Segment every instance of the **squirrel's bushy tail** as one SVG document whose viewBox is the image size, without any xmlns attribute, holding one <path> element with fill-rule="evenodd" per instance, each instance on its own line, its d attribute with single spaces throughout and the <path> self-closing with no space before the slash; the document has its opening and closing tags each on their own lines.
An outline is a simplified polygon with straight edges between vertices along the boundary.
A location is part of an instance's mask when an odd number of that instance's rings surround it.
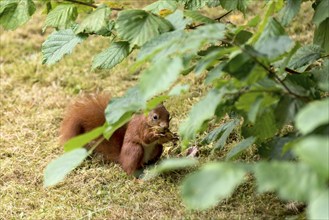
<svg viewBox="0 0 329 220">
<path fill-rule="evenodd" d="M 63 144 L 67 141 L 73 137 L 78 135 L 89 131 L 95 128 L 104 124 L 105 122 L 105 117 L 104 112 L 107 105 L 111 97 L 107 94 L 98 94 L 96 95 L 87 95 L 81 98 L 81 97 L 75 102 L 69 106 L 62 122 L 60 130 L 60 143 Z"/>
</svg>

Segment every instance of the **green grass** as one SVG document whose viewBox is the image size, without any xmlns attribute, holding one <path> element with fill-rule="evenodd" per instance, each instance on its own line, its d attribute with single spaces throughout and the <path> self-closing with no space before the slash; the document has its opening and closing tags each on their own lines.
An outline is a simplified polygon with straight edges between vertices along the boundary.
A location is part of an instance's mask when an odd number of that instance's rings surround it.
<svg viewBox="0 0 329 220">
<path fill-rule="evenodd" d="M 125 90 L 137 82 L 138 76 L 129 73 L 128 68 L 130 62 L 126 61 L 114 69 L 95 72 L 91 71 L 92 56 L 106 47 L 110 43 L 105 39 L 91 37 L 76 48 L 72 55 L 68 56 L 53 66 L 45 66 L 41 64 L 41 45 L 49 33 L 41 34 L 43 15 L 37 14 L 28 24 L 14 31 L 1 31 L 0 56 L 0 71 L 1 75 L 0 94 L 1 116 L 0 127 L 0 219 L 193 219 L 276 219 L 293 215 L 285 207 L 284 203 L 271 194 L 259 195 L 255 193 L 255 185 L 251 177 L 247 177 L 246 183 L 239 187 L 232 197 L 207 211 L 192 211 L 185 208 L 179 195 L 179 186 L 187 172 L 175 172 L 159 176 L 155 179 L 147 182 L 140 182 L 126 175 L 117 164 L 105 164 L 98 156 L 86 161 L 60 184 L 51 188 L 43 189 L 43 170 L 50 161 L 63 153 L 63 147 L 58 144 L 58 130 L 66 105 L 80 94 L 107 91 L 114 96 L 122 95 Z M 191 105 L 199 100 L 206 88 L 202 86 L 200 78 L 190 75 L 188 79 L 194 85 L 188 93 L 170 99 L 166 104 L 173 118 L 171 126 L 173 131 L 177 131 L 178 125 L 186 116 Z M 290 31 L 304 44 L 311 41 L 309 23 L 303 24 L 295 22 Z M 226 151 L 240 138 L 233 135 L 224 151 L 207 158 L 209 152 L 207 147 L 201 149 L 200 161 L 205 161 L 224 158 Z M 257 156 L 255 149 L 251 149 L 240 158 L 251 163 Z M 170 143 L 166 148 L 163 157 L 175 157 L 178 153 Z M 241 23 L 245 22 L 241 15 L 233 14 L 231 19 Z"/>
</svg>

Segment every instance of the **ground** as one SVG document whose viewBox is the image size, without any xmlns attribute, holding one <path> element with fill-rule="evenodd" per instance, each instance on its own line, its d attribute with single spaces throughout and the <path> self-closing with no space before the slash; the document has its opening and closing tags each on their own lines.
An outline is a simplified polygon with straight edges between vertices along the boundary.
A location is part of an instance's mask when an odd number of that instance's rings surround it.
<svg viewBox="0 0 329 220">
<path fill-rule="evenodd" d="M 284 203 L 271 194 L 257 195 L 254 190 L 255 187 L 251 177 L 247 177 L 247 182 L 238 188 L 232 198 L 226 200 L 210 210 L 200 212 L 186 209 L 181 201 L 179 186 L 187 172 L 176 172 L 167 174 L 146 182 L 137 181 L 132 177 L 127 176 L 117 164 L 104 164 L 98 156 L 86 161 L 57 186 L 43 189 L 43 170 L 50 161 L 63 153 L 63 147 L 58 144 L 58 130 L 67 104 L 81 94 L 108 91 L 114 96 L 121 96 L 126 89 L 137 82 L 138 75 L 130 73 L 128 68 L 132 61 L 127 61 L 112 70 L 100 71 L 91 71 L 92 56 L 106 47 L 110 43 L 105 39 L 91 37 L 76 48 L 72 55 L 66 57 L 57 64 L 50 66 L 42 65 L 41 45 L 51 30 L 42 33 L 43 14 L 38 13 L 24 26 L 14 31 L 5 31 L 1 28 L 0 49 L 0 71 L 1 75 L 0 94 L 1 112 L 0 127 L 0 219 L 276 219 L 285 217 L 294 218 L 303 216 L 294 216 L 286 207 Z M 177 126 L 185 117 L 191 104 L 198 100 L 206 88 L 194 86 L 189 93 L 167 101 L 166 106 L 173 116 L 172 130 L 177 132 Z M 310 22 L 300 25 L 294 26 L 289 30 L 303 45 L 311 41 Z M 177 152 L 169 143 L 162 158 L 177 156 Z M 231 18 L 239 22 L 244 22 L 241 15 L 233 14 Z M 310 5 L 309 2 L 300 16 L 309 15 Z M 200 82 L 193 74 L 189 79 L 195 86 Z M 201 161 L 221 158 L 220 154 L 215 158 L 207 158 L 201 153 Z M 298 18 L 311 20 L 311 18 Z M 250 152 L 252 158 L 254 152 Z"/>
</svg>

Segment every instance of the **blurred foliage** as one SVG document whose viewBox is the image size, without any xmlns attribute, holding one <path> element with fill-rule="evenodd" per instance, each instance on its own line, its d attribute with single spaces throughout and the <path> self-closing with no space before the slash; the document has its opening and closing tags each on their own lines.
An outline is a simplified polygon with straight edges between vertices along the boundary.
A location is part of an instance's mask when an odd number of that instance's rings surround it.
<svg viewBox="0 0 329 220">
<path fill-rule="evenodd" d="M 282 199 L 303 201 L 309 205 L 307 214 L 310 219 L 328 219 L 328 204 L 329 158 L 329 109 L 328 95 L 329 11 L 328 0 L 317 0 L 313 2 L 314 15 L 312 21 L 316 27 L 313 44 L 302 46 L 290 38 L 285 29 L 299 12 L 302 0 L 271 0 L 264 2 L 265 6 L 263 13 L 251 20 L 246 25 L 220 24 L 221 17 L 211 18 L 202 14 L 202 7 L 215 7 L 247 13 L 248 0 L 159 0 L 141 9 L 129 9 L 115 3 L 97 4 L 92 0 L 66 0 L 60 1 L 42 0 L 47 12 L 44 28 L 53 27 L 54 31 L 42 45 L 43 63 L 53 65 L 91 35 L 99 35 L 107 37 L 111 43 L 110 47 L 94 57 L 93 68 L 112 68 L 138 51 L 137 58 L 132 70 L 142 70 L 139 82 L 122 97 L 112 99 L 105 112 L 107 123 L 101 128 L 67 143 L 69 151 L 49 164 L 45 172 L 45 186 L 54 185 L 60 181 L 90 154 L 80 147 L 102 133 L 107 139 L 119 127 L 128 121 L 133 113 L 144 110 L 180 92 L 169 92 L 180 75 L 197 74 L 210 88 L 208 94 L 193 106 L 187 118 L 181 123 L 179 131 L 183 151 L 203 131 L 207 128 L 209 121 L 219 119 L 226 114 L 231 115 L 231 120 L 210 132 L 199 144 L 203 145 L 215 142 L 213 151 L 221 150 L 232 131 L 237 130 L 245 139 L 240 141 L 227 155 L 226 159 L 231 161 L 209 163 L 187 176 L 181 187 L 183 201 L 191 209 L 206 209 L 216 204 L 233 193 L 235 188 L 242 183 L 247 172 L 253 174 L 256 179 L 258 192 L 275 191 Z M 0 2 L 0 25 L 10 31 L 27 22 L 36 10 L 35 3 L 31 0 L 5 0 Z M 169 170 L 194 166 L 197 162 L 183 158 L 162 163 L 151 172 L 151 177 Z M 260 152 L 263 160 L 252 164 L 236 163 L 233 159 L 251 146 L 261 147 Z M 288 126 L 294 126 L 283 136 L 283 130 Z M 177 86 L 176 90 L 188 90 L 190 85 L 186 84 L 183 89 Z M 289 152 L 290 156 L 281 156 Z"/>
</svg>

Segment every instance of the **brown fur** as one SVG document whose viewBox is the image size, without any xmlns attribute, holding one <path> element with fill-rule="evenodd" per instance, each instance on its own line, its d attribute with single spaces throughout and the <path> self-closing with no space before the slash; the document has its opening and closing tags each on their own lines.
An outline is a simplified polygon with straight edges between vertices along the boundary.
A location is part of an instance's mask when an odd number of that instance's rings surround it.
<svg viewBox="0 0 329 220">
<path fill-rule="evenodd" d="M 160 158 L 163 148 L 162 144 L 167 142 L 173 139 L 173 135 L 169 130 L 169 113 L 163 105 L 159 105 L 146 116 L 142 114 L 133 116 L 132 120 L 120 128 L 113 134 L 109 140 L 104 140 L 94 151 L 103 155 L 106 160 L 120 163 L 123 169 L 129 174 L 133 173 L 144 165 L 154 163 Z M 105 117 L 104 112 L 111 96 L 102 94 L 102 95 L 87 96 L 72 104 L 68 109 L 66 113 L 60 129 L 60 141 L 62 145 L 68 140 L 73 137 L 91 130 L 105 123 Z M 157 120 L 153 119 L 156 115 Z"/>
</svg>

